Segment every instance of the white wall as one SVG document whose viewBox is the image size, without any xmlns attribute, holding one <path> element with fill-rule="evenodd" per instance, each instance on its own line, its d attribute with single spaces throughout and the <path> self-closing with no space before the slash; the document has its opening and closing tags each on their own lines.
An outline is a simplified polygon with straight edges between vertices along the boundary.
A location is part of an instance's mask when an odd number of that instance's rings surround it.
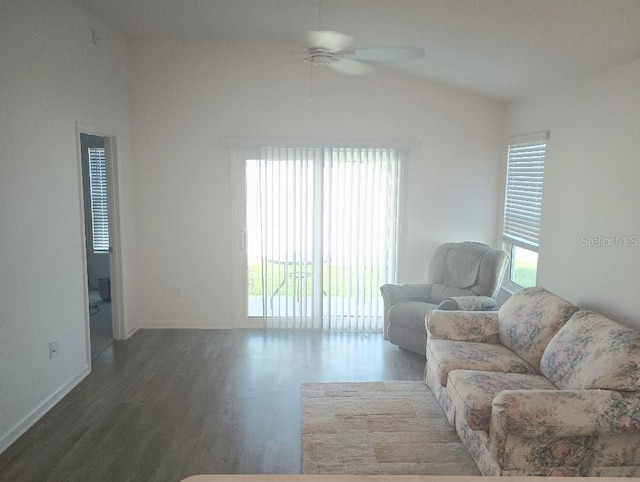
<svg viewBox="0 0 640 482">
<path fill-rule="evenodd" d="M 504 106 L 463 92 L 381 70 L 365 77 L 347 77 L 319 68 L 314 69 L 313 100 L 309 101 L 309 64 L 298 61 L 292 45 L 221 44 L 154 40 L 137 40 L 130 43 L 134 137 L 134 155 L 136 159 L 140 321 L 142 326 L 187 326 L 218 327 L 233 326 L 231 298 L 232 252 L 232 190 L 227 148 L 218 143 L 221 137 L 308 139 L 414 139 L 422 142 L 422 148 L 413 154 L 408 167 L 400 271 L 400 281 L 424 280 L 428 261 L 440 242 L 471 239 L 495 244 L 504 147 Z"/>
<path fill-rule="evenodd" d="M 129 332 L 135 329 L 135 285 L 132 281 L 135 264 L 132 257 L 133 219 L 131 215 L 132 183 L 129 92 L 125 38 L 67 0 L 1 2 L 0 14 L 0 265 L 0 451 L 10 443 L 62 395 L 89 372 L 83 259 L 80 175 L 76 129 L 76 121 L 108 128 L 117 138 L 121 193 L 125 301 L 124 305 L 126 328 Z M 59 356 L 49 360 L 48 344 L 51 339 L 59 340 Z M 96 47 L 91 40 L 92 27 L 102 34 L 102 43 Z"/>
<path fill-rule="evenodd" d="M 507 120 L 508 134 L 515 135 L 545 129 L 550 129 L 546 166 L 541 233 L 538 283 L 586 309 L 593 309 L 622 322 L 640 327 L 640 299 L 638 295 L 640 266 L 640 163 L 638 157 L 640 149 L 640 61 L 636 61 L 598 75 L 544 92 L 530 98 L 511 103 L 508 107 Z M 616 244 L 615 236 L 627 236 L 627 246 Z"/>
</svg>

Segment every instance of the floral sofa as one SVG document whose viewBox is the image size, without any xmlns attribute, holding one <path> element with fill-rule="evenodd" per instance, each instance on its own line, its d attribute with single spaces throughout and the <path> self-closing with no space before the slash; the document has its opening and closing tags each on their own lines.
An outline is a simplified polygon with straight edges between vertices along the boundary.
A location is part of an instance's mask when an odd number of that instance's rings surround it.
<svg viewBox="0 0 640 482">
<path fill-rule="evenodd" d="M 543 288 L 527 288 L 513 295 L 497 312 L 433 311 L 428 316 L 426 322 L 428 336 L 425 380 L 484 475 L 583 476 L 640 476 L 640 332 L 589 311 L 583 311 Z"/>
</svg>

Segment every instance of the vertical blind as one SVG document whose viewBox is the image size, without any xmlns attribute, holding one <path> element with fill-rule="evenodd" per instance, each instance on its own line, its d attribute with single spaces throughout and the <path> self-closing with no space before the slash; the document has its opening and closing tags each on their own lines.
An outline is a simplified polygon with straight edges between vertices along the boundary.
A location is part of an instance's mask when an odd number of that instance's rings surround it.
<svg viewBox="0 0 640 482">
<path fill-rule="evenodd" d="M 269 328 L 296 328 L 338 331 L 381 331 L 383 310 L 379 289 L 382 283 L 395 281 L 400 161 L 400 153 L 397 149 L 323 148 L 283 148 L 261 147 L 255 169 L 258 173 L 256 185 L 246 188 L 258 190 L 258 219 L 262 271 L 264 325 Z"/>
<path fill-rule="evenodd" d="M 524 142 L 509 144 L 505 202 L 503 240 L 507 243 L 537 252 L 542 208 L 542 204 L 544 169 L 546 150 L 546 136 L 540 139 L 530 139 Z"/>
<path fill-rule="evenodd" d="M 315 198 L 317 191 L 314 159 L 321 159 L 321 151 L 313 148 L 261 148 L 258 160 L 249 162 L 247 169 L 257 171 L 254 183 L 248 183 L 247 191 L 257 190 L 257 217 L 253 224 L 257 225 L 256 234 L 248 227 L 250 238 L 258 235 L 258 239 L 250 239 L 248 244 L 258 244 L 260 253 L 263 314 L 266 327 L 301 328 L 319 328 L 319 319 L 313 314 L 318 311 L 318 298 L 312 295 L 318 279 L 312 274 L 319 269 L 314 249 L 320 242 L 314 229 Z M 247 211 L 247 218 L 252 220 L 252 213 Z"/>
<path fill-rule="evenodd" d="M 88 147 L 89 163 L 90 191 L 91 202 L 93 250 L 97 253 L 102 252 L 109 252 L 109 227 L 108 208 L 107 185 L 106 157 L 104 148 L 100 148 Z"/>
</svg>

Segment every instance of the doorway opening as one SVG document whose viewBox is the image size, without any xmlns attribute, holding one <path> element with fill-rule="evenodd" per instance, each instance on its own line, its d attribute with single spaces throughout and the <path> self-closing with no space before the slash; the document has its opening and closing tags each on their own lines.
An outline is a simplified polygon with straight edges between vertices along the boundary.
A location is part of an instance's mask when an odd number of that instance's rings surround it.
<svg viewBox="0 0 640 482">
<path fill-rule="evenodd" d="M 83 187 L 84 217 L 86 248 L 87 286 L 89 314 L 89 332 L 92 360 L 114 341 L 111 290 L 111 252 L 109 196 L 109 162 L 108 137 L 80 133 L 80 140 Z"/>
</svg>

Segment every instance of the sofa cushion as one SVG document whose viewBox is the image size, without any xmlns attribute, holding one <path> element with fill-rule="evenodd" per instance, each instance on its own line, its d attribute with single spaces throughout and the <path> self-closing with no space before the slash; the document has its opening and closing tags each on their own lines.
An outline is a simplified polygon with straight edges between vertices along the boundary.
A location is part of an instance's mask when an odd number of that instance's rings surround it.
<svg viewBox="0 0 640 482">
<path fill-rule="evenodd" d="M 429 339 L 427 345 L 427 363 L 433 364 L 433 368 L 437 371 L 441 385 L 446 386 L 449 372 L 453 370 L 470 370 L 537 374 L 537 369 L 502 345 L 488 343 L 466 342 L 453 341 L 449 340 Z"/>
<path fill-rule="evenodd" d="M 501 307 L 498 314 L 499 334 L 500 342 L 535 367 L 539 367 L 541 357 L 550 340 L 578 309 L 567 301 L 543 288 L 525 288 L 512 295 Z"/>
<path fill-rule="evenodd" d="M 473 430 L 482 430 L 488 433 L 491 417 L 492 403 L 496 394 L 504 390 L 558 390 L 548 379 L 540 375 L 461 370 L 454 370 L 448 373 L 448 390 L 456 409 L 456 417 L 460 416 L 464 418 L 468 426 Z"/>
<path fill-rule="evenodd" d="M 391 323 L 403 326 L 426 333 L 425 319 L 428 313 L 438 308 L 438 305 L 430 303 L 411 301 L 397 303 L 390 308 L 388 317 L 390 322 Z"/>
<path fill-rule="evenodd" d="M 454 312 L 439 310 L 434 310 L 427 315 L 426 324 L 428 336 L 432 339 L 444 339 L 461 341 L 491 343 L 498 344 L 498 337 L 497 312 L 476 312 L 460 311 Z"/>
<path fill-rule="evenodd" d="M 626 391 L 640 391 L 640 331 L 632 329 L 591 311 L 579 311 L 562 327 L 548 345 L 542 357 L 540 368 L 542 373 L 561 389 L 575 390 L 586 389 L 602 389 Z"/>
</svg>

